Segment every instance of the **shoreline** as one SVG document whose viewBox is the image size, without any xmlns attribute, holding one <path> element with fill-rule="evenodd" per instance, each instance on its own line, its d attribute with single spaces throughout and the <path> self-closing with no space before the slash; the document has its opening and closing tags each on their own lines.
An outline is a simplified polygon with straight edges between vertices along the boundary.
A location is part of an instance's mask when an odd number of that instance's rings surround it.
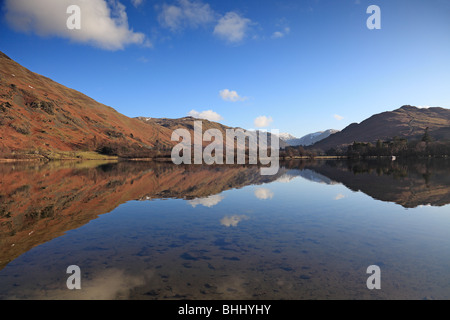
<svg viewBox="0 0 450 320">
<path fill-rule="evenodd" d="M 19 162 L 29 162 L 42 161 L 42 159 L 4 159 L 0 158 L 0 163 L 4 163 Z"/>
<path fill-rule="evenodd" d="M 43 158 L 24 158 L 18 159 L 4 158 L 0 158 L 0 163 L 6 163 L 29 162 L 49 162 L 72 161 L 82 162 L 85 161 L 100 161 L 119 162 L 123 161 L 138 162 L 172 162 L 172 158 L 164 158 L 160 157 L 154 158 L 113 158 L 109 157 L 92 159 L 86 158 L 62 158 L 60 159 L 56 158 L 52 159 L 41 157 Z M 380 159 L 386 159 L 393 158 L 390 156 L 376 156 L 361 158 L 354 158 L 346 156 L 317 156 L 313 157 L 307 156 L 295 156 L 291 157 L 278 157 L 279 161 L 306 160 L 348 160 L 357 159 L 361 160 Z M 417 159 L 442 158 L 447 158 L 450 156 L 437 156 L 433 157 L 414 157 Z M 396 157 L 392 161 L 403 159 L 400 157 Z"/>
</svg>

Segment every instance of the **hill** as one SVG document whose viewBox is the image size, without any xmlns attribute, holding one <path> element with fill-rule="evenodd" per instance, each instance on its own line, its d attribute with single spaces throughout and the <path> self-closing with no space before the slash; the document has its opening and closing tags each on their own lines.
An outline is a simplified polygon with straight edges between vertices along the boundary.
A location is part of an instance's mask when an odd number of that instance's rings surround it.
<svg viewBox="0 0 450 320">
<path fill-rule="evenodd" d="M 177 142 L 171 141 L 172 133 L 177 128 L 187 129 L 193 133 L 195 119 L 191 117 L 176 119 L 130 118 L 107 106 L 102 104 L 79 92 L 61 85 L 50 79 L 30 71 L 0 52 L 0 158 L 69 159 L 77 158 L 86 159 L 109 159 L 117 157 L 128 158 L 150 158 L 162 156 L 170 156 L 170 150 Z M 227 129 L 234 129 L 215 122 L 202 120 L 203 130 L 217 129 L 223 133 L 224 138 Z M 285 143 L 280 140 L 280 146 L 284 147 Z"/>
<path fill-rule="evenodd" d="M 152 125 L 158 125 L 168 129 L 172 132 L 177 129 L 186 129 L 191 132 L 195 131 L 194 130 L 194 122 L 200 120 L 202 121 L 202 129 L 203 133 L 208 130 L 213 129 L 219 130 L 222 134 L 224 141 L 225 146 L 227 143 L 231 146 L 232 142 L 226 141 L 226 130 L 243 130 L 248 135 L 257 136 L 258 131 L 249 131 L 241 128 L 231 127 L 215 122 L 203 119 L 198 119 L 191 117 L 186 117 L 177 119 L 159 118 L 138 117 L 137 119 L 145 123 Z M 280 148 L 284 148 L 289 145 L 278 135 L 279 144 Z M 271 133 L 268 133 L 268 145 L 270 146 L 272 135 L 271 137 Z M 212 142 L 203 142 L 204 148 Z M 234 147 L 239 147 L 236 143 Z"/>
<path fill-rule="evenodd" d="M 359 124 L 355 123 L 350 125 L 343 130 L 313 145 L 312 148 L 326 151 L 332 148 L 346 147 L 354 142 L 376 143 L 377 140 L 387 141 L 395 137 L 410 139 L 419 139 L 424 135 L 426 128 L 429 128 L 430 135 L 436 139 L 446 140 L 450 139 L 450 110 L 438 107 L 425 109 L 412 106 L 404 106 L 396 110 L 389 112 L 384 112 L 373 116 L 364 121 Z"/>
<path fill-rule="evenodd" d="M 115 110 L 92 99 L 81 93 L 57 83 L 50 79 L 30 71 L 0 52 L 0 154 L 28 157 L 68 157 L 90 151 L 123 156 L 150 155 L 155 146 L 157 140 L 163 145 L 169 146 L 174 144 L 170 141 L 171 135 L 171 130 L 156 124 L 145 124 L 138 120 L 126 117 Z"/>
</svg>

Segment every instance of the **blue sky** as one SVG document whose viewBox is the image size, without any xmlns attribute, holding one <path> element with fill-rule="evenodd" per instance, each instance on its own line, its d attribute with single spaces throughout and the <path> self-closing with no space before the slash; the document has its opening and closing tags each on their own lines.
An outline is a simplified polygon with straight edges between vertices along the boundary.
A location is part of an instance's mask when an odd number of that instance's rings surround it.
<svg viewBox="0 0 450 320">
<path fill-rule="evenodd" d="M 91 0 L 88 6 L 84 0 L 4 0 L 0 26 L 0 50 L 27 68 L 86 94 L 130 117 L 141 116 L 176 118 L 191 115 L 209 117 L 227 125 L 248 128 L 262 127 L 288 132 L 299 137 L 305 134 L 330 128 L 341 129 L 354 122 L 360 122 L 371 115 L 405 105 L 450 107 L 450 0 L 273 0 L 222 1 L 172 0 Z M 65 23 L 69 16 L 64 10 L 71 4 L 79 4 L 81 8 L 81 30 L 68 30 Z M 368 30 L 366 23 L 370 15 L 365 12 L 370 4 L 381 8 L 381 30 Z"/>
</svg>

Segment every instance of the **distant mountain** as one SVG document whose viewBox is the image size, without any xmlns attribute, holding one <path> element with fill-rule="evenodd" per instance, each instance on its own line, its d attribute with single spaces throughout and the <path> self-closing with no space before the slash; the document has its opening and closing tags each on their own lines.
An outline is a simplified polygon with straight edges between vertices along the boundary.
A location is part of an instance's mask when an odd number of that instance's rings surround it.
<svg viewBox="0 0 450 320">
<path fill-rule="evenodd" d="M 297 139 L 296 137 L 288 133 L 282 133 L 278 134 L 279 138 L 284 141 L 294 140 Z"/>
<path fill-rule="evenodd" d="M 411 139 L 420 139 L 424 134 L 426 128 L 429 128 L 429 133 L 433 138 L 443 140 L 450 140 L 450 110 L 438 107 L 434 108 L 419 108 L 407 105 L 390 112 L 384 112 L 373 116 L 364 121 L 359 124 L 355 123 L 350 125 L 343 130 L 313 145 L 312 148 L 326 151 L 332 148 L 344 147 L 355 142 L 376 143 L 377 140 L 387 141 L 395 137 Z"/>
<path fill-rule="evenodd" d="M 297 138 L 287 133 L 283 133 L 279 134 L 280 139 L 284 141 L 290 146 L 294 147 L 299 146 L 309 146 L 326 138 L 335 133 L 340 132 L 337 130 L 329 129 L 329 130 L 313 133 L 306 135 L 301 138 Z"/>
<path fill-rule="evenodd" d="M 0 52 L 0 154 L 21 154 L 25 156 L 33 155 L 37 157 L 56 157 L 84 151 L 99 151 L 103 149 L 112 154 L 146 154 L 155 147 L 156 140 L 167 146 L 172 146 L 170 130 L 157 124 L 147 125 L 136 119 L 132 119 L 121 114 L 112 108 L 97 102 L 83 94 L 30 71 Z"/>
<path fill-rule="evenodd" d="M 154 126 L 160 126 L 165 128 L 172 132 L 177 129 L 186 129 L 189 131 L 194 131 L 194 122 L 197 120 L 201 120 L 189 116 L 189 117 L 180 118 L 176 119 L 162 118 L 138 117 L 136 119 L 144 123 Z M 203 132 L 210 129 L 217 129 L 223 133 L 225 139 L 225 133 L 227 129 L 233 129 L 233 128 L 223 125 L 219 123 L 207 120 L 201 119 L 202 123 L 202 128 Z"/>
<path fill-rule="evenodd" d="M 244 130 L 247 134 L 256 135 L 258 131 L 248 131 L 241 128 L 237 128 L 231 127 L 215 122 L 207 120 L 202 119 L 198 119 L 188 116 L 190 117 L 186 117 L 177 119 L 159 118 L 140 117 L 135 118 L 141 121 L 148 124 L 161 126 L 168 129 L 172 132 L 177 129 L 186 129 L 191 132 L 194 130 L 194 122 L 200 120 L 202 121 L 202 128 L 203 132 L 204 132 L 210 129 L 218 129 L 222 133 L 224 141 L 226 138 L 226 130 L 231 129 L 237 130 L 239 129 Z M 279 142 L 280 148 L 284 148 L 288 146 L 279 134 Z M 271 136 L 268 132 L 268 142 L 270 147 Z M 208 145 L 212 142 L 204 142 L 204 146 Z"/>
<path fill-rule="evenodd" d="M 288 141 L 288 145 L 289 144 L 293 146 L 309 146 L 314 144 L 325 139 L 334 134 L 339 132 L 338 130 L 330 129 L 329 130 L 317 132 L 315 133 L 309 134 L 299 139 L 291 140 Z"/>
</svg>

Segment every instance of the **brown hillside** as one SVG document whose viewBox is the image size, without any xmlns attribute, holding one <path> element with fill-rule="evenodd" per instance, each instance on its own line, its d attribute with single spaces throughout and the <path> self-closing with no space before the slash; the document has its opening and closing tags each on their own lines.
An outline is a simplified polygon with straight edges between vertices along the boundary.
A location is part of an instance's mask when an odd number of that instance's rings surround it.
<svg viewBox="0 0 450 320">
<path fill-rule="evenodd" d="M 171 131 L 156 124 L 151 125 L 145 124 L 136 119 L 129 118 L 119 113 L 112 108 L 99 103 L 83 94 L 59 84 L 43 76 L 33 73 L 12 60 L 4 54 L 0 52 L 0 153 L 21 152 L 45 155 L 57 151 L 94 151 L 106 146 L 114 147 L 123 154 L 132 153 L 144 153 L 154 147 L 157 139 L 162 145 L 174 145 L 170 140 Z"/>
<path fill-rule="evenodd" d="M 378 139 L 383 140 L 389 140 L 396 136 L 401 138 L 418 139 L 424 134 L 426 128 L 428 127 L 431 135 L 437 139 L 450 139 L 450 110 L 442 108 L 436 108 L 422 109 L 411 106 L 404 106 L 399 109 L 389 112 L 385 112 L 373 116 L 359 124 L 351 124 L 342 131 L 331 136 L 315 144 L 312 148 L 326 151 L 332 148 L 341 147 L 351 144 L 355 141 L 360 142 L 376 142 Z"/>
<path fill-rule="evenodd" d="M 194 130 L 194 121 L 202 121 L 202 133 L 210 129 L 217 129 L 222 132 L 224 138 L 225 140 L 225 133 L 227 129 L 231 129 L 233 128 L 217 123 L 202 119 L 198 119 L 191 117 L 186 117 L 178 119 L 158 118 L 153 118 L 140 117 L 135 118 L 147 124 L 161 126 L 168 129 L 172 132 L 177 129 L 186 129 L 191 132 L 195 131 Z M 204 146 L 210 144 L 210 142 L 204 142 Z M 195 136 L 191 135 L 193 143 Z"/>
</svg>

